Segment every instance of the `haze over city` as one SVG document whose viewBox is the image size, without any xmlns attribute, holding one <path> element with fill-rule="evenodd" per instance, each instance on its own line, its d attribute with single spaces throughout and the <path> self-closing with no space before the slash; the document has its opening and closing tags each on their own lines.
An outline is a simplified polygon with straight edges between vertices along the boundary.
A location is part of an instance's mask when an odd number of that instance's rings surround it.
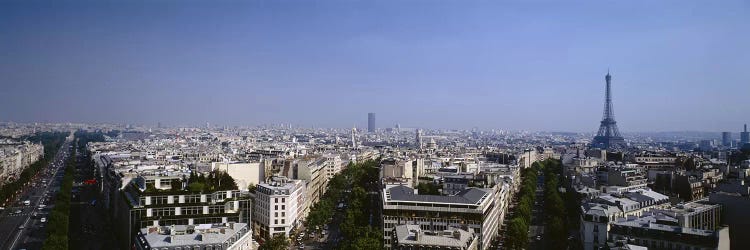
<svg viewBox="0 0 750 250">
<path fill-rule="evenodd" d="M 555 1 L 508 2 L 424 1 L 248 1 L 244 2 L 120 1 L 77 2 L 5 1 L 0 6 L 0 120 L 23 122 L 98 122 L 179 125 L 205 124 L 236 125 L 291 123 L 296 126 L 335 127 L 366 127 L 365 112 L 377 112 L 379 126 L 387 127 L 463 128 L 595 132 L 602 112 L 605 73 L 611 71 L 614 109 L 622 131 L 738 131 L 750 113 L 750 105 L 743 105 L 750 87 L 750 72 L 746 70 L 750 57 L 750 4 L 746 1 L 646 1 L 624 2 L 608 1 L 560 3 Z"/>
</svg>

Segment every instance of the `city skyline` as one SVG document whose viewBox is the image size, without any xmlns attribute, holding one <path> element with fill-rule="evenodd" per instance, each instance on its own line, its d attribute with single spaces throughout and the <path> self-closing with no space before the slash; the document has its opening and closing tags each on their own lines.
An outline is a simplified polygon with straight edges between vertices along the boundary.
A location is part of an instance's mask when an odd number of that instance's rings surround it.
<svg viewBox="0 0 750 250">
<path fill-rule="evenodd" d="M 141 5 L 134 3 L 59 3 L 40 6 L 35 3 L 7 2 L 0 9 L 0 31 L 8 36 L 0 37 L 0 81 L 4 84 L 0 94 L 0 120 L 23 122 L 94 122 L 151 124 L 202 124 L 251 125 L 289 123 L 306 127 L 366 127 L 365 112 L 377 113 L 381 128 L 401 124 L 405 127 L 547 131 L 595 132 L 601 113 L 601 77 L 611 68 L 619 124 L 623 132 L 672 131 L 738 131 L 747 121 L 750 107 L 736 104 L 749 89 L 750 74 L 742 69 L 750 57 L 745 48 L 750 42 L 747 2 L 726 2 L 720 4 L 661 2 L 656 4 L 596 3 L 568 5 L 447 3 L 318 3 L 290 4 L 257 2 L 209 5 L 205 3 L 176 4 L 171 1 Z M 600 11 L 608 9 L 628 10 L 620 12 Z"/>
</svg>

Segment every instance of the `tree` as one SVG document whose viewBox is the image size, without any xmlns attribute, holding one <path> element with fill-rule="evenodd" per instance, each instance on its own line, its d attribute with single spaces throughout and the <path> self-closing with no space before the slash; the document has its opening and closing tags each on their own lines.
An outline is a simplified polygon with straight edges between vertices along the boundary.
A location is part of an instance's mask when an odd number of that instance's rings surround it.
<svg viewBox="0 0 750 250">
<path fill-rule="evenodd" d="M 206 188 L 205 184 L 200 182 L 193 182 L 188 185 L 188 190 L 191 192 L 198 193 L 204 191 Z"/>
<path fill-rule="evenodd" d="M 248 189 L 250 193 L 255 193 L 256 189 L 257 189 L 257 185 L 253 183 L 251 183 L 248 185 Z"/>
<path fill-rule="evenodd" d="M 170 181 L 171 190 L 174 191 L 181 191 L 182 189 L 182 181 L 179 179 L 174 179 Z"/>
<path fill-rule="evenodd" d="M 528 241 L 528 225 L 523 219 L 519 218 L 515 218 L 510 221 L 509 225 L 507 243 L 508 248 L 513 249 L 524 249 Z"/>
<path fill-rule="evenodd" d="M 290 244 L 285 234 L 281 233 L 282 234 L 277 234 L 260 246 L 259 250 L 286 250 L 289 248 L 289 244 Z"/>
</svg>

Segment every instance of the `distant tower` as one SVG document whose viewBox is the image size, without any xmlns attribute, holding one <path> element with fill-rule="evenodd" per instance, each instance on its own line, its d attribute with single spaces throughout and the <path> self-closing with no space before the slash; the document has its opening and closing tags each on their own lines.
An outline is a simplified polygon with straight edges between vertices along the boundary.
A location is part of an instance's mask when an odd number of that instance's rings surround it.
<svg viewBox="0 0 750 250">
<path fill-rule="evenodd" d="M 602 122 L 601 121 L 599 130 L 592 143 L 593 147 L 605 149 L 625 147 L 625 143 L 623 138 L 620 134 L 614 117 L 613 107 L 611 97 L 611 76 L 608 72 L 605 78 L 606 82 L 605 99 L 605 103 Z"/>
<path fill-rule="evenodd" d="M 415 145 L 418 149 L 422 149 L 423 147 L 422 131 L 421 129 L 417 129 L 416 132 Z"/>
<path fill-rule="evenodd" d="M 376 128 L 375 125 L 375 113 L 368 113 L 368 132 L 370 133 L 374 133 Z"/>
<path fill-rule="evenodd" d="M 357 132 L 356 127 L 353 127 L 351 131 L 352 148 L 356 149 L 357 148 L 356 137 Z"/>
<path fill-rule="evenodd" d="M 722 132 L 722 145 L 730 148 L 732 140 L 731 132 Z"/>
<path fill-rule="evenodd" d="M 740 146 L 741 146 L 745 144 L 750 143 L 750 132 L 747 131 L 747 124 L 745 124 L 744 127 L 744 131 L 739 134 L 741 135 Z"/>
</svg>

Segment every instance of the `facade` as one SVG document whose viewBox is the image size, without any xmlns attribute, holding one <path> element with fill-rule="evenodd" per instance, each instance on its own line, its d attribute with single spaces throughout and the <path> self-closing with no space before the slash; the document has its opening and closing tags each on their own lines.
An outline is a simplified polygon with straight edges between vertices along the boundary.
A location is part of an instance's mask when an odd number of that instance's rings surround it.
<svg viewBox="0 0 750 250">
<path fill-rule="evenodd" d="M 235 222 L 249 224 L 251 220 L 251 204 L 248 193 L 237 190 L 218 191 L 210 194 L 196 194 L 184 192 L 151 193 L 143 192 L 135 183 L 126 187 L 116 210 L 127 215 L 116 215 L 113 219 L 117 221 L 116 225 L 122 225 L 118 233 L 130 239 L 143 228 L 163 226 L 182 225 L 214 224 Z M 132 243 L 127 246 L 136 245 Z"/>
<path fill-rule="evenodd" d="M 266 161 L 260 161 L 258 162 L 215 162 L 211 163 L 211 170 L 217 170 L 226 172 L 234 179 L 239 189 L 246 191 L 250 184 L 256 185 L 265 181 L 265 167 L 263 166 Z"/>
<path fill-rule="evenodd" d="M 400 225 L 395 227 L 393 232 L 392 249 L 405 250 L 430 250 L 434 249 L 449 250 L 474 250 L 478 249 L 478 237 L 474 234 L 458 228 L 451 228 L 441 231 L 426 231 L 421 229 L 419 225 Z"/>
<path fill-rule="evenodd" d="M 281 177 L 273 177 L 270 182 L 257 185 L 254 211 L 253 218 L 253 227 L 258 235 L 271 237 L 270 236 L 278 234 L 284 234 L 289 236 L 291 231 L 298 225 L 300 219 L 304 218 L 307 204 L 306 188 L 304 182 L 300 180 L 292 180 Z"/>
<path fill-rule="evenodd" d="M 383 221 L 384 245 L 385 249 L 402 249 L 395 247 L 401 243 L 394 241 L 398 236 L 395 229 L 400 225 L 418 225 L 421 231 L 443 231 L 452 228 L 459 228 L 473 234 L 477 235 L 478 239 L 477 249 L 488 249 L 493 238 L 498 235 L 500 220 L 500 205 L 494 189 L 469 188 L 453 196 L 427 195 L 414 194 L 414 190 L 405 186 L 395 186 L 383 190 L 382 196 L 383 208 Z"/>
<path fill-rule="evenodd" d="M 22 142 L 0 141 L 0 185 L 16 180 L 25 169 L 42 158 L 44 155 L 44 149 L 43 145 L 29 142 Z"/>
<path fill-rule="evenodd" d="M 650 249 L 700 249 L 704 250 L 709 249 L 726 250 L 730 250 L 729 233 L 729 228 L 725 227 L 715 230 L 703 230 L 676 225 L 673 218 L 659 214 L 650 214 L 639 217 L 631 217 L 612 223 L 610 230 L 610 240 L 619 240 L 624 239 L 637 245 L 648 247 Z"/>
<path fill-rule="evenodd" d="M 657 209 L 663 209 L 667 207 L 669 203 L 668 197 L 648 189 L 640 189 L 622 193 L 608 194 L 601 195 L 581 205 L 582 213 L 580 227 L 580 236 L 585 250 L 596 249 L 606 246 L 607 242 L 610 238 L 609 231 L 613 222 L 621 218 L 642 216 L 646 212 Z"/>
<path fill-rule="evenodd" d="M 374 113 L 368 113 L 368 133 L 374 133 L 376 129 L 376 122 L 375 118 L 376 114 Z"/>
<path fill-rule="evenodd" d="M 722 132 L 722 145 L 726 147 L 730 147 L 732 143 L 732 139 L 731 132 Z"/>
<path fill-rule="evenodd" d="M 721 228 L 721 214 L 722 206 L 719 204 L 713 204 L 708 202 L 707 198 L 702 200 L 679 204 L 667 210 L 664 210 L 663 213 L 667 214 L 677 219 L 678 225 L 683 227 L 706 230 L 715 230 Z"/>
<path fill-rule="evenodd" d="M 134 240 L 135 244 L 134 250 L 190 250 L 195 249 L 218 250 L 252 250 L 254 245 L 252 239 L 252 235 L 249 224 L 229 222 L 231 223 L 215 224 L 183 225 L 159 226 L 154 226 L 140 229 Z"/>
</svg>

